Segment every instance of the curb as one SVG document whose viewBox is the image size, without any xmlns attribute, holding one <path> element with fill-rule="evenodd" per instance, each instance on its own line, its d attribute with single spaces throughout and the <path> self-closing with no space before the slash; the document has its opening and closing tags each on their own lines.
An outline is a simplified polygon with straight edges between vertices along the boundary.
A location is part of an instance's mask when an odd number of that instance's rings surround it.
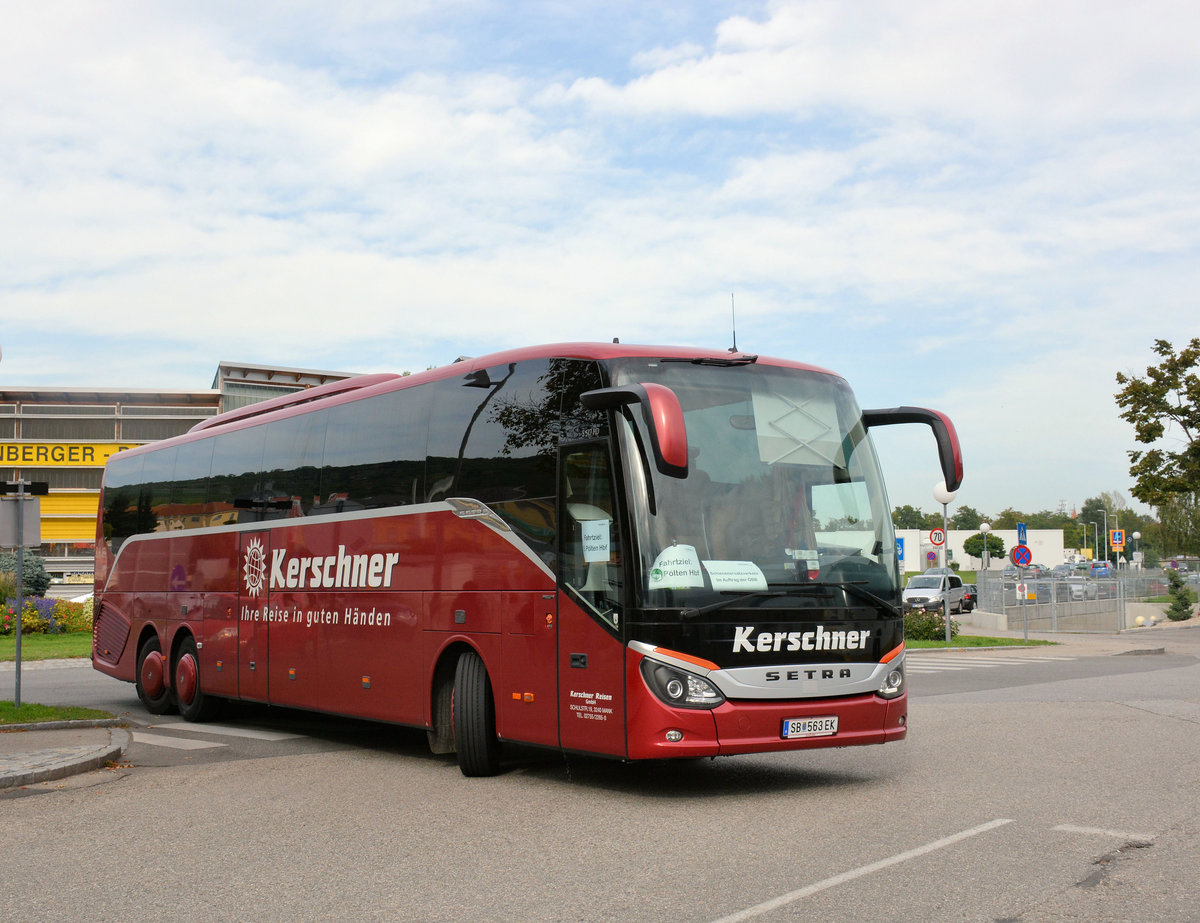
<svg viewBox="0 0 1200 923">
<path fill-rule="evenodd" d="M 53 730 L 98 727 L 126 727 L 129 723 L 126 719 L 118 718 L 111 718 L 107 719 L 83 719 L 11 724 L 0 725 L 0 733 L 12 731 Z"/>
<path fill-rule="evenodd" d="M 23 767 L 6 769 L 0 764 L 0 791 L 41 782 L 51 781 L 97 769 L 109 762 L 119 760 L 131 742 L 131 736 L 120 719 L 103 719 L 99 721 L 49 722 L 41 724 L 5 726 L 7 730 L 51 730 L 84 727 L 105 727 L 109 729 L 109 743 L 100 745 L 69 747 L 36 751 L 22 755 Z"/>
</svg>

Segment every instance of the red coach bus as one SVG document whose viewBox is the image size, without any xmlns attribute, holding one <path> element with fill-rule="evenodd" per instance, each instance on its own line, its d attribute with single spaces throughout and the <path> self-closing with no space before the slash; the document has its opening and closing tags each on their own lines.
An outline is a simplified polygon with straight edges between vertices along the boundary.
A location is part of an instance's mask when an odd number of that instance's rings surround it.
<svg viewBox="0 0 1200 923">
<path fill-rule="evenodd" d="M 184 435 L 119 453 L 106 466 L 98 527 L 93 665 L 108 675 L 134 683 L 148 711 L 204 721 L 227 699 L 243 699 L 425 728 L 434 753 L 454 752 L 465 775 L 495 774 L 505 741 L 624 759 L 687 757 L 881 743 L 905 737 L 907 704 L 899 568 L 889 506 L 868 431 L 871 426 L 918 422 L 932 426 L 948 488 L 961 481 L 961 452 L 948 419 L 921 408 L 860 411 L 844 379 L 817 368 L 743 353 L 614 344 L 566 344 L 505 352 L 409 376 L 368 375 L 284 396 L 205 420 Z"/>
</svg>

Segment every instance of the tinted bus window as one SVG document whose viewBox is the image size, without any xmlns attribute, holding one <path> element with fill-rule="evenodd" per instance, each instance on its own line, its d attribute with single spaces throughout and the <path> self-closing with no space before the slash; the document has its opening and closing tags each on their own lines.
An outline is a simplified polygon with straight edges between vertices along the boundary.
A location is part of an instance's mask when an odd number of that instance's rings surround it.
<svg viewBox="0 0 1200 923">
<path fill-rule="evenodd" d="M 206 439 L 179 446 L 175 464 L 170 504 L 171 528 L 200 528 L 209 525 L 207 513 L 207 494 L 214 440 Z"/>
<path fill-rule="evenodd" d="M 137 533 L 138 507 L 142 469 L 145 455 L 129 455 L 119 453 L 108 462 L 104 478 L 104 511 L 103 515 L 104 541 L 112 552 L 116 553 L 126 539 Z"/>
<path fill-rule="evenodd" d="M 176 446 L 150 453 L 145 456 L 138 510 L 138 533 L 166 531 L 172 527 L 169 518 L 170 493 L 177 451 Z"/>
<path fill-rule="evenodd" d="M 480 370 L 465 377 L 439 382 L 434 417 L 430 427 L 429 475 L 432 500 L 453 496 L 469 497 L 487 503 L 553 495 L 554 456 L 559 428 L 559 398 L 556 377 L 545 360 Z"/>
<path fill-rule="evenodd" d="M 430 499 L 471 498 L 486 503 L 549 562 L 553 559 L 557 531 L 555 501 L 555 455 L 561 426 L 559 417 L 560 385 L 557 367 L 545 359 L 526 363 L 498 366 L 438 383 L 433 417 L 430 427 L 430 455 L 427 468 Z"/>
<path fill-rule="evenodd" d="M 587 409 L 580 401 L 580 394 L 604 387 L 601 377 L 599 367 L 596 363 L 579 360 L 555 359 L 550 363 L 557 373 L 562 394 L 561 423 L 561 441 L 590 440 L 604 437 L 608 431 L 608 415 L 606 411 Z"/>
<path fill-rule="evenodd" d="M 213 525 L 261 521 L 265 505 L 259 493 L 259 475 L 265 442 L 266 426 L 255 426 L 215 436 L 207 504 Z"/>
<path fill-rule="evenodd" d="M 424 494 L 425 445 L 431 387 L 400 390 L 331 408 L 325 441 L 324 464 L 321 475 L 322 505 L 313 513 L 407 505 L 420 501 Z"/>
<path fill-rule="evenodd" d="M 313 507 L 320 504 L 320 481 L 328 415 L 326 410 L 272 422 L 267 427 L 262 476 L 262 490 L 267 507 L 263 515 L 269 519 L 309 515 Z"/>
</svg>

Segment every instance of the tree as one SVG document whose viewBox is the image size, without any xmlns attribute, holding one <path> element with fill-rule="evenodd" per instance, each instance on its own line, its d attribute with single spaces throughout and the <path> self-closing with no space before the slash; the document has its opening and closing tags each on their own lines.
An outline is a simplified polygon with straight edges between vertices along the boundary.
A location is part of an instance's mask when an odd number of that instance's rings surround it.
<svg viewBox="0 0 1200 923">
<path fill-rule="evenodd" d="M 1122 418 L 1134 426 L 1136 442 L 1152 448 L 1129 451 L 1130 473 L 1136 482 L 1131 492 L 1138 499 L 1157 508 L 1161 523 L 1172 517 L 1177 526 L 1164 531 L 1183 543 L 1174 550 L 1186 552 L 1200 551 L 1200 521 L 1195 517 L 1200 510 L 1200 443 L 1196 440 L 1200 431 L 1200 338 L 1192 338 L 1187 347 L 1177 353 L 1169 341 L 1158 339 L 1152 351 L 1163 359 L 1158 365 L 1148 367 L 1144 378 L 1116 373 L 1116 382 L 1124 387 L 1115 396 Z M 1168 437 L 1180 448 L 1172 450 L 1165 441 Z"/>
<path fill-rule="evenodd" d="M 1162 552 L 1193 552 L 1200 547 L 1200 492 L 1174 494 L 1157 507 L 1161 547 Z"/>
<path fill-rule="evenodd" d="M 916 529 L 933 528 L 929 523 L 930 514 L 926 514 L 911 505 L 905 505 L 894 508 L 892 515 L 894 527 L 898 529 Z M 937 522 L 933 525 L 941 525 L 940 517 L 937 517 Z"/>
<path fill-rule="evenodd" d="M 971 557 L 982 559 L 985 545 L 985 538 L 983 533 L 976 533 L 963 541 L 963 551 Z M 986 545 L 989 557 L 992 561 L 1003 559 L 1005 552 L 1005 548 L 1003 540 L 993 532 L 989 532 L 986 537 Z"/>
<path fill-rule="evenodd" d="M 962 530 L 973 528 L 977 528 L 981 523 L 985 521 L 985 516 L 970 506 L 962 505 L 954 514 L 950 519 L 950 524 L 952 528 Z"/>
</svg>

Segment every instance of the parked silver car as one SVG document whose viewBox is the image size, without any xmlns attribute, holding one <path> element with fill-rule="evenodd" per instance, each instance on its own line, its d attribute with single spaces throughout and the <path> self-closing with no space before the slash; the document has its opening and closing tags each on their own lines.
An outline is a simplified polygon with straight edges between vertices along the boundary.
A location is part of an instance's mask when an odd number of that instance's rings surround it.
<svg viewBox="0 0 1200 923">
<path fill-rule="evenodd" d="M 952 614 L 964 612 L 964 590 L 962 580 L 958 575 L 921 575 L 912 577 L 903 591 L 903 607 L 906 612 L 918 609 L 929 611 L 944 609 L 947 603 Z"/>
<path fill-rule="evenodd" d="M 1088 578 L 1075 576 L 1067 578 L 1064 582 L 1067 586 L 1070 600 L 1096 599 L 1098 594 L 1096 583 Z"/>
</svg>

